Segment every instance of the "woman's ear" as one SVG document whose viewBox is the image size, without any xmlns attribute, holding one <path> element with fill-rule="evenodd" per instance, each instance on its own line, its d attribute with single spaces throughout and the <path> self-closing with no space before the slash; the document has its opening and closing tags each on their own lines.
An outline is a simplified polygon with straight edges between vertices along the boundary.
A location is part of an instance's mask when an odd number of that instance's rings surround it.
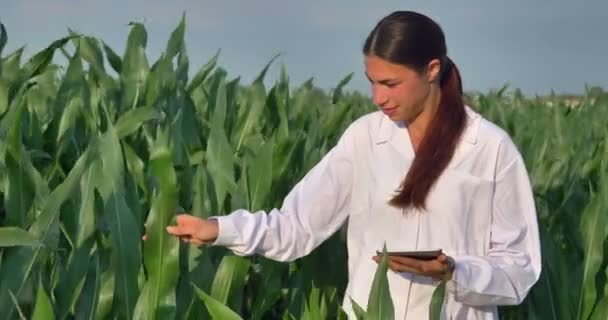
<svg viewBox="0 0 608 320">
<path fill-rule="evenodd" d="M 431 83 L 437 81 L 439 81 L 440 73 L 441 75 L 441 64 L 439 59 L 432 59 L 427 65 L 426 71 L 427 80 Z"/>
</svg>

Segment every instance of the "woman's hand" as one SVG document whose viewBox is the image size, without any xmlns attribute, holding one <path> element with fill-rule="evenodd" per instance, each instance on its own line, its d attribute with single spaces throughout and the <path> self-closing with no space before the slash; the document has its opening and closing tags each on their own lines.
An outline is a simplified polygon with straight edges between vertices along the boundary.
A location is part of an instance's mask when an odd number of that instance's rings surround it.
<svg viewBox="0 0 608 320">
<path fill-rule="evenodd" d="M 428 276 L 436 279 L 451 280 L 454 268 L 454 263 L 452 259 L 445 254 L 441 254 L 436 259 L 430 260 L 422 260 L 413 258 L 397 256 L 388 256 L 389 260 L 388 263 L 390 269 L 396 272 L 406 272 L 418 275 Z M 373 256 L 372 259 L 378 263 L 380 262 L 382 256 Z"/>
<path fill-rule="evenodd" d="M 207 220 L 187 214 L 181 214 L 176 217 L 177 226 L 167 226 L 166 229 L 168 233 L 178 237 L 183 241 L 196 245 L 200 245 L 214 242 L 218 235 L 219 230 L 217 221 L 213 220 Z M 145 233 L 141 238 L 146 242 L 147 237 Z"/>
<path fill-rule="evenodd" d="M 215 241 L 218 235 L 219 230 L 217 220 L 208 220 L 187 214 L 181 214 L 176 217 L 176 226 L 167 226 L 166 229 L 169 234 L 179 237 L 183 241 L 196 245 L 199 245 L 211 243 Z"/>
</svg>

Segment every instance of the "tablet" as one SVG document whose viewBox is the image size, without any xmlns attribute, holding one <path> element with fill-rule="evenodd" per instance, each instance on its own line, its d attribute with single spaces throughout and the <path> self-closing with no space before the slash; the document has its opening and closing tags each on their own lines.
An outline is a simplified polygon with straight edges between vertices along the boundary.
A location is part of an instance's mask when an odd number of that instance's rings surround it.
<svg viewBox="0 0 608 320">
<path fill-rule="evenodd" d="M 413 251 L 387 251 L 387 255 L 392 256 L 399 256 L 413 258 L 423 260 L 431 260 L 435 259 L 442 253 L 442 249 L 437 249 L 433 250 Z M 377 251 L 378 256 L 382 256 L 383 252 L 381 251 Z"/>
</svg>

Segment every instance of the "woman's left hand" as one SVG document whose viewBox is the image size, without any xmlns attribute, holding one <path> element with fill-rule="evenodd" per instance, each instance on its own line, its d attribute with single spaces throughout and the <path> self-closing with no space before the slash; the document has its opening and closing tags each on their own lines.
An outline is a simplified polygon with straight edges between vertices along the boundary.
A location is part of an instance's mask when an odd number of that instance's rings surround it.
<svg viewBox="0 0 608 320">
<path fill-rule="evenodd" d="M 436 259 L 430 260 L 422 260 L 413 258 L 398 256 L 388 256 L 389 259 L 388 264 L 390 269 L 396 272 L 406 272 L 418 275 L 428 276 L 436 279 L 451 280 L 454 268 L 454 264 L 450 257 L 444 254 L 440 254 Z M 382 256 L 373 256 L 372 259 L 378 263 L 380 262 Z"/>
</svg>

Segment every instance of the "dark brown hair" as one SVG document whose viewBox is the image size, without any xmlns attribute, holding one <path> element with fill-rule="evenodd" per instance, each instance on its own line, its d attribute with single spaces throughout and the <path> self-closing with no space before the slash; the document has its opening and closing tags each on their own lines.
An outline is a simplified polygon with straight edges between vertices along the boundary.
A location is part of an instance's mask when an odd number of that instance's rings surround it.
<svg viewBox="0 0 608 320">
<path fill-rule="evenodd" d="M 462 98 L 462 87 L 460 75 L 456 66 L 447 56 L 447 50 L 444 33 L 439 25 L 427 16 L 419 13 L 408 11 L 397 11 L 383 18 L 370 33 L 364 44 L 363 53 L 368 56 L 375 56 L 393 63 L 404 65 L 420 73 L 424 72 L 429 62 L 433 59 L 440 59 L 440 77 L 441 97 L 438 109 L 425 132 L 413 162 L 398 193 L 393 197 L 389 203 L 394 206 L 402 208 L 414 207 L 420 209 L 424 209 L 427 196 L 436 181 L 450 162 L 463 131 L 466 123 L 466 113 Z"/>
</svg>

